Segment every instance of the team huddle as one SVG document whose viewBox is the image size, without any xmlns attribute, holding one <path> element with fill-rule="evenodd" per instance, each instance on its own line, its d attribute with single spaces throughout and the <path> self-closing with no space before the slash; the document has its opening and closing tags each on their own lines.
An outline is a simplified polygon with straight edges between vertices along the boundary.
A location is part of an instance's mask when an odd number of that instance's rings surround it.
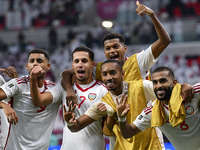
<svg viewBox="0 0 200 150">
<path fill-rule="evenodd" d="M 153 43 L 146 49 L 129 57 L 125 57 L 125 54 L 128 50 L 123 36 L 117 33 L 110 33 L 105 36 L 102 41 L 104 46 L 104 53 L 107 59 L 105 62 L 94 63 L 94 53 L 90 48 L 83 46 L 75 48 L 72 54 L 72 68 L 66 70 L 61 73 L 61 83 L 56 83 L 45 79 L 47 71 L 50 69 L 49 56 L 47 52 L 41 49 L 35 49 L 29 52 L 27 57 L 28 61 L 26 65 L 29 75 L 18 77 L 15 68 L 11 67 L 4 69 L 0 69 L 4 74 L 10 76 L 11 80 L 6 83 L 0 75 L 0 107 L 1 125 L 0 150 L 47 150 L 60 105 L 63 107 L 63 136 L 61 150 L 105 150 L 105 144 L 104 135 L 110 136 L 110 150 L 164 150 L 163 133 L 177 150 L 200 149 L 200 112 L 199 108 L 200 94 L 200 82 L 192 86 L 186 83 L 184 84 L 178 84 L 173 72 L 170 68 L 163 66 L 156 68 L 151 74 L 149 70 L 157 61 L 160 55 L 171 42 L 170 37 L 156 16 L 153 10 L 141 4 L 137 0 L 137 14 L 142 16 L 145 14 L 149 16 L 152 21 L 158 36 L 158 40 Z"/>
</svg>

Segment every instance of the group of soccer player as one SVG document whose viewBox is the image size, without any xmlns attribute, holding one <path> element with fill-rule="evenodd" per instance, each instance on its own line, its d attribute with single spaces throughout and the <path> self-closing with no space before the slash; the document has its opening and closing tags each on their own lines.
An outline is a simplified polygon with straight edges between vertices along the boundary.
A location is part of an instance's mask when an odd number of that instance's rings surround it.
<svg viewBox="0 0 200 150">
<path fill-rule="evenodd" d="M 72 68 L 66 70 L 61 73 L 61 83 L 55 83 L 45 79 L 46 73 L 50 69 L 49 56 L 47 52 L 41 49 L 35 49 L 29 52 L 26 67 L 29 72 L 29 75 L 18 77 L 14 68 L 9 67 L 1 70 L 12 79 L 6 83 L 1 77 L 0 96 L 0 108 L 3 108 L 7 121 L 1 120 L 1 126 L 8 126 L 7 122 L 9 122 L 9 128 L 7 133 L 4 133 L 4 139 L 0 148 L 6 150 L 47 150 L 49 146 L 49 141 L 60 105 L 62 104 L 64 124 L 63 129 L 63 138 L 61 150 L 105 150 L 105 144 L 104 135 L 110 136 L 110 150 L 144 150 L 165 149 L 161 131 L 166 135 L 176 149 L 196 149 L 200 148 L 200 128 L 200 113 L 199 109 L 200 91 L 200 83 L 193 86 L 186 84 L 178 84 L 173 72 L 170 68 L 162 66 L 157 68 L 153 71 L 152 78 L 149 70 L 157 61 L 160 55 L 166 47 L 170 44 L 171 40 L 168 34 L 156 16 L 153 10 L 141 4 L 137 0 L 137 14 L 142 16 L 145 14 L 151 18 L 159 39 L 146 49 L 129 57 L 124 57 L 127 50 L 124 37 L 117 33 L 109 33 L 103 39 L 104 51 L 105 55 L 108 60 L 102 63 L 94 63 L 94 52 L 88 47 L 82 46 L 75 48 L 72 54 Z"/>
</svg>

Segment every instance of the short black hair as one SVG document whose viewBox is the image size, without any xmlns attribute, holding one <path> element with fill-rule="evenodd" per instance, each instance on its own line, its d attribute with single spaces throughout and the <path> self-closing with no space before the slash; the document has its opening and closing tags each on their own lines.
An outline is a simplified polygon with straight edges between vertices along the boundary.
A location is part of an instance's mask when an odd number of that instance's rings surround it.
<svg viewBox="0 0 200 150">
<path fill-rule="evenodd" d="M 119 67 L 121 73 L 123 69 L 122 68 L 123 66 L 121 62 L 117 60 L 110 59 L 105 61 L 104 61 L 101 66 L 101 70 L 102 70 L 102 66 L 107 63 L 116 63 Z"/>
<path fill-rule="evenodd" d="M 173 71 L 171 71 L 173 70 L 165 66 L 160 66 L 158 67 L 154 70 L 152 74 L 157 72 L 166 71 L 164 70 L 168 71 L 168 74 L 173 78 L 171 79 L 175 79 L 175 76 Z"/>
<path fill-rule="evenodd" d="M 35 53 L 44 54 L 45 58 L 49 61 L 49 55 L 45 50 L 36 48 L 36 49 L 31 50 L 28 55 L 28 59 L 30 55 L 30 54 Z"/>
<path fill-rule="evenodd" d="M 72 58 L 73 60 L 73 55 L 75 52 L 79 52 L 84 51 L 89 53 L 89 56 L 92 61 L 94 61 L 94 52 L 89 48 L 85 46 L 78 46 L 80 47 L 76 47 L 72 53 Z"/>
<path fill-rule="evenodd" d="M 118 38 L 120 42 L 121 43 L 125 44 L 125 40 L 124 36 L 120 35 L 122 34 L 114 33 L 108 33 L 108 34 L 104 36 L 102 42 L 104 46 L 104 42 L 107 40 L 109 40 L 113 39 Z"/>
</svg>

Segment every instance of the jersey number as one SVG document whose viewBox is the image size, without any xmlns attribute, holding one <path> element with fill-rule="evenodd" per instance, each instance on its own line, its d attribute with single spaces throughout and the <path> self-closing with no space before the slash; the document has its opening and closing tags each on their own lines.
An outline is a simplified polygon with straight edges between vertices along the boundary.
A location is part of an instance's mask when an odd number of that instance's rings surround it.
<svg viewBox="0 0 200 150">
<path fill-rule="evenodd" d="M 36 111 L 39 113 L 45 110 L 46 106 L 45 104 L 44 106 L 40 106 L 41 109 Z"/>
<path fill-rule="evenodd" d="M 79 109 L 83 103 L 86 99 L 85 96 L 80 96 L 81 102 L 78 106 Z"/>
<path fill-rule="evenodd" d="M 186 125 L 184 120 L 182 124 L 180 124 L 180 128 L 183 130 L 187 130 L 189 127 L 187 124 Z"/>
</svg>

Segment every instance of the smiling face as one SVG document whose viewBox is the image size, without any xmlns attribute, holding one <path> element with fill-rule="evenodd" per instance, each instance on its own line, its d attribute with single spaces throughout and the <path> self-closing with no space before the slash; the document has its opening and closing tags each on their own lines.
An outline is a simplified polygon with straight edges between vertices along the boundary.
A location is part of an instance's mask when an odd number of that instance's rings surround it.
<svg viewBox="0 0 200 150">
<path fill-rule="evenodd" d="M 124 72 L 122 71 L 121 70 L 118 64 L 113 62 L 108 62 L 110 63 L 106 63 L 102 65 L 102 67 L 101 74 L 103 83 L 105 84 L 109 91 L 111 91 L 112 94 L 119 95 L 122 93 L 123 88 L 123 84 Z"/>
<path fill-rule="evenodd" d="M 45 74 L 41 76 L 44 77 L 46 73 L 50 68 L 50 64 L 46 58 L 44 54 L 40 53 L 32 53 L 29 55 L 28 62 L 26 65 L 26 67 L 29 72 L 30 73 L 33 68 L 33 67 L 38 66 L 40 66 L 45 72 Z"/>
<path fill-rule="evenodd" d="M 77 83 L 82 84 L 88 84 L 92 82 L 93 81 L 92 72 L 92 68 L 94 68 L 95 64 L 96 63 L 92 61 L 89 56 L 89 53 L 84 51 L 78 51 L 74 53 L 73 54 L 73 61 L 72 66 L 73 68 L 77 79 Z"/>
<path fill-rule="evenodd" d="M 164 103 L 168 104 L 168 103 L 170 99 L 173 88 L 176 84 L 177 82 L 178 81 L 174 79 L 169 75 L 169 71 L 165 70 L 157 72 L 156 72 L 152 74 L 153 88 L 157 98 L 158 98 L 158 100 L 164 101 Z"/>
<path fill-rule="evenodd" d="M 127 51 L 127 46 L 120 42 L 119 38 L 115 38 L 113 39 L 109 39 L 105 41 L 104 42 L 104 53 L 108 60 L 109 59 L 114 59 L 120 61 L 123 65 L 125 61 L 125 54 Z"/>
</svg>

